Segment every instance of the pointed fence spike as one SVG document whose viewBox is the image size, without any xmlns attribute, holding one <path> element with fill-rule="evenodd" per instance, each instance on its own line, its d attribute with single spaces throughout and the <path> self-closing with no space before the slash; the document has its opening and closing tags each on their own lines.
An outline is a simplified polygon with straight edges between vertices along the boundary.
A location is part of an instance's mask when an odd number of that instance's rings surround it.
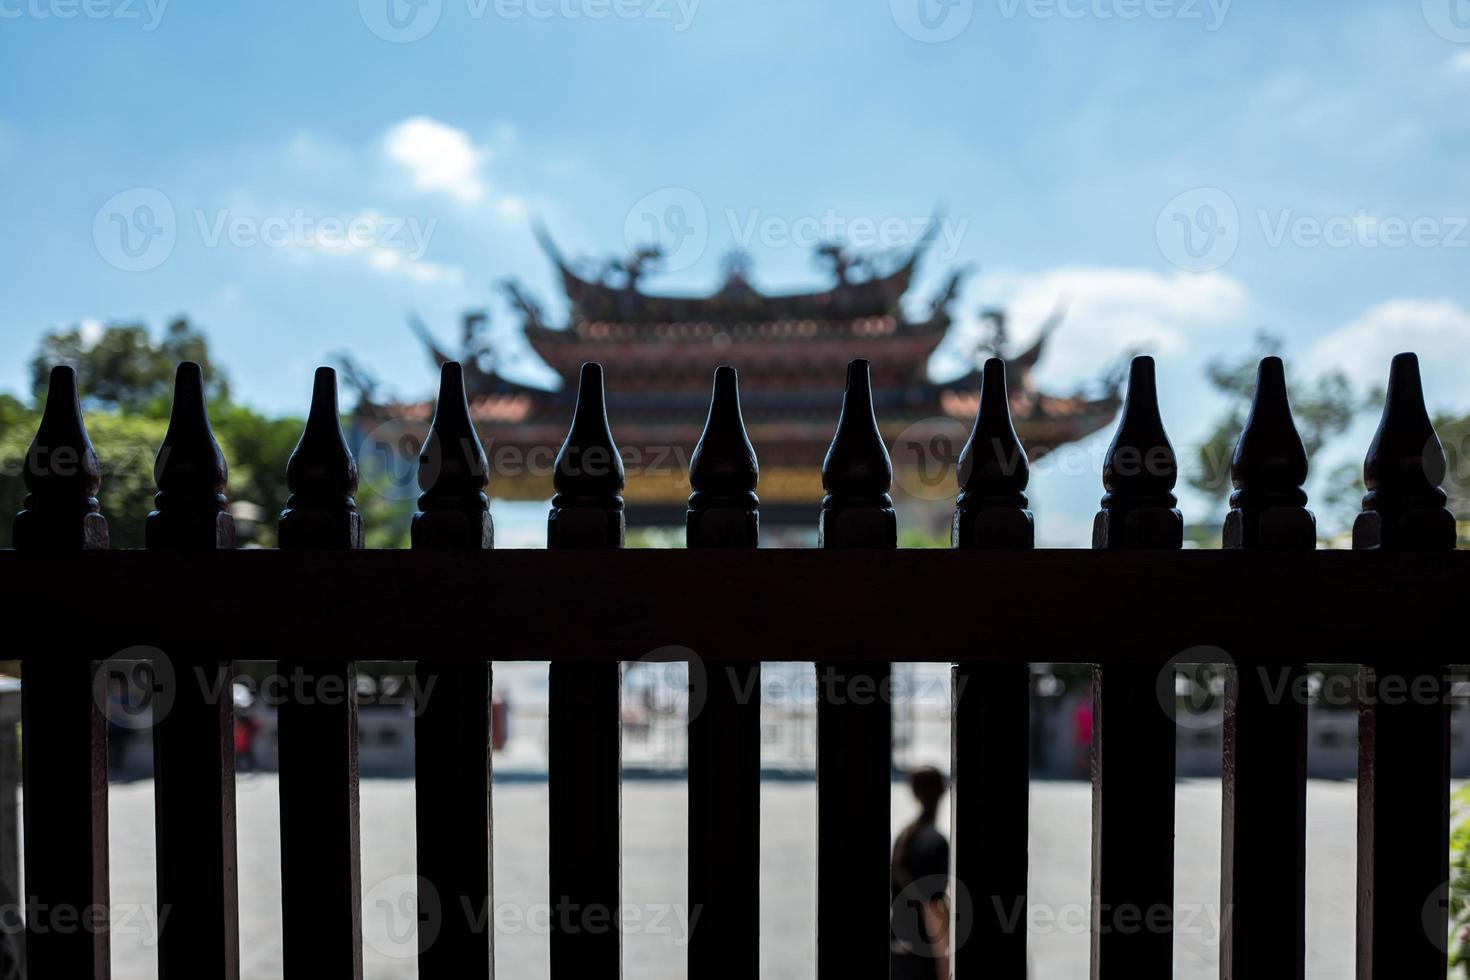
<svg viewBox="0 0 1470 980">
<path fill-rule="evenodd" d="M 280 548 L 359 549 L 363 547 L 363 525 L 354 500 L 358 484 L 358 468 L 341 429 L 336 374 L 332 368 L 323 366 L 316 371 L 310 412 L 302 435 L 288 462 L 287 479 L 290 496 L 278 523 Z"/>
<path fill-rule="evenodd" d="M 1094 524 L 1093 547 L 1112 549 L 1120 548 L 1169 549 L 1182 547 L 1183 521 L 1172 492 L 1178 477 L 1177 458 L 1163 426 L 1158 401 L 1153 358 L 1142 354 L 1131 361 L 1128 389 L 1117 431 L 1104 459 L 1103 480 L 1106 492 Z"/>
<path fill-rule="evenodd" d="M 817 684 L 817 975 L 821 977 L 863 977 L 884 971 L 890 925 L 889 861 L 892 763 L 892 698 L 850 698 L 847 692 L 891 690 L 891 664 L 842 661 L 841 651 L 828 648 L 815 665 Z M 819 547 L 831 549 L 896 549 L 898 528 L 889 492 L 893 468 L 876 421 L 869 361 L 856 359 L 849 364 L 841 415 L 822 469 L 824 496 L 819 517 Z"/>
<path fill-rule="evenodd" d="M 43 654 L 24 660 L 20 712 L 24 797 L 24 893 L 18 893 L 17 855 L 9 852 L 4 901 L 28 910 L 24 923 L 29 929 L 8 938 L 19 948 L 23 943 L 30 977 L 107 977 L 110 959 L 108 857 L 107 726 L 94 686 L 94 665 L 88 658 L 62 655 L 75 647 L 71 621 L 53 616 L 46 627 L 36 620 L 28 651 Z M 75 372 L 70 366 L 53 367 L 42 417 L 24 460 L 24 482 L 29 493 L 14 520 L 12 542 L 16 551 L 71 551 L 107 548 L 107 527 L 95 499 L 102 475 L 80 411 Z M 99 909 L 98 927 L 59 929 L 47 910 Z M 80 577 L 39 575 L 79 610 L 87 600 L 77 590 Z M 7 841 L 13 848 L 16 812 L 7 815 Z M 15 807 L 14 782 L 7 788 L 7 805 Z M 13 777 L 16 759 L 12 754 L 4 769 Z M 7 707 L 7 723 L 14 732 L 16 720 Z M 12 734 L 5 745 L 13 754 L 17 748 Z M 23 620 L 22 605 L 15 605 L 17 623 Z"/>
<path fill-rule="evenodd" d="M 893 477 L 892 462 L 878 427 L 874 410 L 870 364 L 866 359 L 855 359 L 848 366 L 846 389 L 836 430 L 822 466 L 822 482 L 825 493 L 819 518 L 819 543 L 821 547 L 895 547 L 897 538 L 896 518 L 889 493 Z"/>
<path fill-rule="evenodd" d="M 177 368 L 174 398 L 168 427 L 155 463 L 155 511 L 149 514 L 145 527 L 145 544 L 150 549 L 173 550 L 224 550 L 236 547 L 235 522 L 226 511 L 227 463 L 212 431 L 207 408 L 202 368 L 195 362 L 181 362 Z"/>
<path fill-rule="evenodd" d="M 1224 548 L 1314 549 L 1316 541 L 1315 517 L 1306 508 L 1307 496 L 1302 488 L 1308 473 L 1308 458 L 1291 413 L 1283 363 L 1279 357 L 1269 356 L 1260 361 L 1256 386 L 1250 410 L 1232 457 L 1231 473 L 1234 489 L 1222 537 Z"/>
<path fill-rule="evenodd" d="M 1221 877 L 1224 906 L 1235 910 L 1222 925 L 1221 948 L 1222 975 L 1239 976 L 1279 973 L 1301 977 L 1305 968 L 1305 902 L 1307 710 L 1305 699 L 1280 693 L 1305 689 L 1305 670 L 1275 630 L 1260 630 L 1249 647 L 1229 651 L 1236 662 L 1226 665 L 1222 769 L 1223 803 Z M 1273 355 L 1260 361 L 1255 394 L 1231 462 L 1233 492 L 1222 536 L 1223 548 L 1249 550 L 1313 550 L 1316 546 L 1316 527 L 1302 487 L 1308 472 L 1308 457 L 1291 415 L 1283 362 Z"/>
<path fill-rule="evenodd" d="M 489 484 L 489 463 L 470 415 L 461 363 L 450 361 L 442 364 L 440 388 L 434 416 L 420 454 L 418 482 L 422 492 L 411 524 L 411 543 L 414 548 L 483 550 L 493 547 L 493 527 L 485 491 Z"/>
<path fill-rule="evenodd" d="M 156 859 L 158 904 L 173 910 L 158 934 L 159 976 L 194 975 L 236 976 L 239 969 L 238 894 L 233 737 L 234 699 L 217 695 L 229 690 L 234 671 L 229 660 L 213 660 L 208 635 L 201 635 L 196 648 L 164 650 L 169 657 L 194 659 L 193 670 L 178 672 L 168 712 L 154 720 L 155 800 L 158 845 Z M 186 361 L 178 366 L 170 421 L 155 465 L 156 509 L 145 521 L 145 543 L 150 550 L 207 551 L 235 548 L 235 522 L 226 510 L 227 467 L 209 422 L 201 365 Z"/>
<path fill-rule="evenodd" d="M 594 361 L 582 365 L 577 400 L 568 434 L 556 457 L 553 480 L 555 490 L 548 521 L 548 546 L 556 548 L 621 547 L 625 531 L 624 501 L 622 495 L 625 478 L 624 466 L 607 418 L 602 366 Z"/>
<path fill-rule="evenodd" d="M 1034 547 L 1034 517 L 1027 507 L 1026 487 L 1029 481 L 1029 461 L 1011 420 L 1004 360 L 990 357 L 983 367 L 979 407 L 973 429 L 958 458 L 959 490 L 952 526 L 952 546 L 1001 549 Z"/>
<path fill-rule="evenodd" d="M 1028 870 L 1030 668 L 1025 664 L 1000 664 L 968 660 L 952 665 L 951 768 L 950 804 L 956 880 L 966 882 L 965 894 L 957 895 L 956 916 L 972 925 L 969 941 L 950 955 L 957 974 L 1027 975 L 1027 930 L 1010 927 L 1002 917 L 984 913 L 990 908 L 1023 908 L 1027 906 Z M 1005 361 L 990 357 L 983 366 L 979 405 L 973 429 L 958 458 L 959 489 L 952 526 L 952 546 L 961 549 L 1031 549 L 1034 545 L 1034 518 L 1027 508 L 1028 460 L 1011 421 Z"/>
<path fill-rule="evenodd" d="M 690 671 L 691 700 L 698 697 L 701 710 L 688 713 L 688 892 L 690 904 L 704 909 L 697 935 L 691 935 L 688 950 L 689 976 L 759 977 L 760 756 L 761 752 L 760 699 L 749 694 L 760 689 L 760 664 L 707 660 L 702 671 Z M 723 365 L 716 369 L 708 418 L 690 462 L 691 493 L 686 521 L 686 542 L 689 549 L 758 547 L 758 461 L 743 424 L 736 369 Z"/>
<path fill-rule="evenodd" d="M 1355 549 L 1383 548 L 1417 550 L 1454 549 L 1457 537 L 1454 517 L 1446 508 L 1447 496 L 1441 487 L 1447 471 L 1445 455 L 1426 408 L 1417 355 L 1403 352 L 1393 358 L 1382 417 L 1364 462 L 1364 484 L 1368 491 L 1363 500 L 1363 511 L 1354 523 L 1353 544 Z"/>
<path fill-rule="evenodd" d="M 1444 937 L 1451 933 L 1447 902 L 1422 898 L 1442 894 L 1452 873 L 1443 843 L 1449 834 L 1450 678 L 1444 665 L 1423 654 L 1423 644 L 1408 639 L 1366 651 L 1358 680 L 1358 871 L 1357 936 L 1372 938 L 1359 948 L 1359 973 L 1364 976 L 1425 975 L 1444 969 Z M 1353 549 L 1408 551 L 1453 550 L 1458 533 L 1441 484 L 1447 471 L 1444 452 L 1428 414 L 1416 354 L 1402 352 L 1393 358 L 1382 417 L 1364 461 L 1364 483 L 1368 491 L 1353 529 Z M 1414 624 L 1403 623 L 1406 639 Z M 1385 593 L 1395 586 L 1384 581 Z"/>
<path fill-rule="evenodd" d="M 1175 756 L 1176 729 L 1173 716 L 1160 708 L 1158 691 L 1164 665 L 1145 663 L 1105 663 L 1094 667 L 1092 752 L 1093 804 L 1092 898 L 1094 914 L 1091 951 L 1093 976 L 1168 975 L 1172 965 Z M 1160 417 L 1153 359 L 1142 355 L 1132 360 L 1128 391 L 1118 428 L 1104 462 L 1103 479 L 1107 491 L 1094 524 L 1093 547 L 1107 550 L 1171 550 L 1183 547 L 1183 521 L 1172 492 L 1177 478 L 1177 462 Z M 1118 610 L 1118 628 L 1144 629 L 1148 618 L 1145 606 Z M 1145 931 L 1127 928 L 1129 910 L 1162 910 Z"/>
<path fill-rule="evenodd" d="M 619 660 L 604 657 L 583 662 L 553 661 L 548 671 L 547 784 L 550 849 L 547 864 L 550 902 L 558 908 L 615 908 L 621 892 L 621 714 L 622 668 Z M 590 362 L 582 365 L 577 400 L 568 434 L 555 460 L 554 494 L 548 519 L 547 547 L 554 550 L 620 549 L 624 544 L 623 463 L 607 421 L 602 365 Z M 622 960 L 621 929 L 589 930 L 554 918 L 549 937 L 551 978 L 617 976 Z"/>
<path fill-rule="evenodd" d="M 24 482 L 28 492 L 21 511 L 14 519 L 12 541 L 17 550 L 92 550 L 108 548 L 108 529 L 97 498 L 101 483 L 101 467 L 89 437 L 80 406 L 76 374 L 71 366 L 52 367 L 42 418 L 24 459 Z"/>
<path fill-rule="evenodd" d="M 755 547 L 758 539 L 758 498 L 755 492 L 759 474 L 758 460 L 743 423 L 738 384 L 738 375 L 734 367 L 720 366 L 715 372 L 711 402 L 704 430 L 691 457 L 690 480 L 693 491 L 689 498 L 686 531 L 687 547 Z"/>
</svg>

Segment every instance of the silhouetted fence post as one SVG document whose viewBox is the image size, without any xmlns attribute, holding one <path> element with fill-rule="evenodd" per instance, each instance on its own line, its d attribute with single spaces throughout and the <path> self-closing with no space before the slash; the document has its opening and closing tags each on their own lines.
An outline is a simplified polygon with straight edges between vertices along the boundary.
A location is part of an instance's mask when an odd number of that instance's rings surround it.
<svg viewBox="0 0 1470 980">
<path fill-rule="evenodd" d="M 1268 634 L 1227 668 L 1222 770 L 1221 979 L 1305 976 L 1305 909 L 1307 706 L 1302 648 Z M 1225 549 L 1268 550 L 1314 550 L 1317 529 L 1302 487 L 1308 472 L 1307 454 L 1292 418 L 1282 361 L 1274 356 L 1261 360 L 1252 406 L 1230 464 L 1234 489 L 1222 535 Z"/>
<path fill-rule="evenodd" d="M 1096 980 L 1172 976 L 1175 725 L 1161 698 L 1173 697 L 1173 684 L 1160 681 L 1167 662 L 1161 657 L 1158 662 L 1112 664 L 1095 667 L 1092 757 L 1093 809 L 1092 885 L 1092 977 Z M 1103 477 L 1106 492 L 1094 523 L 1093 547 L 1110 550 L 1180 549 L 1184 524 L 1172 492 L 1177 479 L 1177 462 L 1160 417 L 1153 359 L 1135 356 L 1119 426 L 1104 462 Z M 1119 619 L 1096 628 L 1135 632 L 1141 645 L 1149 642 L 1149 608 L 1141 601 L 1118 612 Z"/>
<path fill-rule="evenodd" d="M 621 669 L 618 660 L 610 660 L 552 661 L 549 671 L 549 866 L 551 910 L 551 980 L 621 976 L 620 872 L 621 868 Z M 567 438 L 555 459 L 554 495 L 548 520 L 548 548 L 562 550 L 621 548 L 626 524 L 623 499 L 624 467 L 607 420 L 601 365 L 589 363 L 582 365 L 577 402 Z M 599 638 L 588 635 L 586 645 L 595 647 Z M 574 604 L 582 597 L 572 594 L 565 599 Z"/>
<path fill-rule="evenodd" d="M 1419 659 L 1416 646 L 1439 640 L 1428 623 L 1436 611 L 1425 608 L 1422 622 L 1404 622 L 1401 648 L 1365 651 L 1359 686 L 1358 857 L 1357 959 L 1359 980 L 1409 976 L 1437 976 L 1445 972 L 1448 935 L 1449 745 L 1449 688 L 1444 667 Z M 1400 354 L 1393 359 L 1383 414 L 1364 464 L 1364 482 L 1368 491 L 1353 530 L 1354 548 L 1416 551 L 1455 549 L 1456 527 L 1440 485 L 1447 471 L 1444 453 L 1426 410 L 1416 355 Z"/>
<path fill-rule="evenodd" d="M 0 676 L 0 901 L 6 911 L 0 925 L 0 960 L 16 964 L 24 977 L 25 917 L 20 880 L 20 797 L 21 769 L 19 731 L 22 709 L 22 685 L 18 679 Z"/>
<path fill-rule="evenodd" d="M 760 974 L 759 882 L 760 878 L 760 664 L 711 661 L 690 664 L 689 767 L 689 905 L 698 912 L 698 927 L 689 938 L 689 976 L 757 979 Z M 691 458 L 687 542 L 689 548 L 755 548 L 758 543 L 758 463 L 742 421 L 736 369 L 729 366 L 717 368 L 706 426 Z"/>
<path fill-rule="evenodd" d="M 172 667 L 156 671 L 160 680 L 172 685 L 171 698 L 153 697 L 160 980 L 196 980 L 203 977 L 237 980 L 239 973 L 233 693 L 233 664 L 213 659 L 207 647 L 211 637 L 201 636 L 201 649 L 162 651 Z M 209 424 L 201 366 L 186 361 L 178 366 L 171 418 L 155 466 L 156 510 L 147 517 L 145 541 L 149 550 L 208 551 L 235 548 L 235 526 L 226 508 L 227 467 Z M 222 611 L 220 627 L 228 629 L 227 617 L 237 611 Z"/>
<path fill-rule="evenodd" d="M 956 940 L 969 930 L 963 953 L 952 943 L 953 977 L 1026 977 L 1030 698 L 1029 665 L 966 661 L 952 667 L 952 783 L 951 792 Z M 979 408 L 972 432 L 959 457 L 959 487 L 952 529 L 952 546 L 963 549 L 1022 550 L 1034 548 L 1034 521 L 1027 507 L 1028 459 L 1011 422 L 1004 361 L 993 357 L 984 364 Z M 975 623 L 965 635 L 965 645 L 983 643 L 983 624 Z"/>
<path fill-rule="evenodd" d="M 284 971 L 287 980 L 362 980 L 362 946 L 356 684 L 356 666 L 341 650 L 304 650 L 287 625 L 284 655 L 277 665 L 288 693 L 278 712 Z M 316 371 L 310 412 L 301 438 L 287 464 L 287 481 L 291 494 L 278 522 L 281 550 L 361 550 L 364 530 L 354 499 L 358 482 L 358 468 L 341 432 L 335 371 L 323 366 Z"/>
<path fill-rule="evenodd" d="M 24 650 L 22 702 L 25 856 L 25 955 L 32 980 L 49 977 L 105 980 L 110 974 L 110 941 L 106 722 L 94 683 L 93 665 L 67 642 L 68 623 L 40 623 L 38 633 L 48 639 L 45 648 Z M 52 369 L 42 419 L 24 460 L 24 482 L 29 493 L 12 529 L 17 551 L 75 551 L 107 548 L 109 535 L 96 498 L 101 482 L 100 465 L 84 426 L 74 370 L 65 366 Z M 79 611 L 87 604 L 80 579 L 54 582 L 52 588 L 75 593 Z M 0 895 L 21 916 L 18 895 Z M 8 748 L 14 750 L 13 718 Z M 6 937 L 18 948 L 21 936 Z"/>
<path fill-rule="evenodd" d="M 816 665 L 817 693 L 818 858 L 817 973 L 819 980 L 858 980 L 889 976 L 891 742 L 892 738 L 891 665 L 844 661 L 841 650 L 825 651 Z M 891 499 L 892 465 L 874 414 L 869 361 L 855 359 L 849 366 L 842 411 L 822 468 L 824 495 L 819 520 L 819 545 L 826 549 L 897 548 L 897 525 Z M 854 595 L 846 615 L 861 616 L 870 597 Z"/>
<path fill-rule="evenodd" d="M 417 863 L 419 879 L 419 974 L 422 980 L 489 980 L 493 973 L 491 758 L 491 666 L 487 659 L 439 660 L 430 653 L 418 661 L 415 733 Z M 489 482 L 488 461 L 470 415 L 460 363 L 444 363 L 435 414 L 421 452 L 418 479 L 422 491 L 412 525 L 412 544 L 415 549 L 474 551 L 493 548 L 493 529 L 485 490 Z M 424 610 L 429 624 L 424 637 L 432 650 L 435 617 L 477 615 L 474 609 Z"/>
</svg>

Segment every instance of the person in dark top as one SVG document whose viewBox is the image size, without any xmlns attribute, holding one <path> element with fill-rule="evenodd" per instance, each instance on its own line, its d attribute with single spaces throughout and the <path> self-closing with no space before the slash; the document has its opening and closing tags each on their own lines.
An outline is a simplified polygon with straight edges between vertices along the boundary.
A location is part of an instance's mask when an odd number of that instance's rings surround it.
<svg viewBox="0 0 1470 980">
<path fill-rule="evenodd" d="M 949 842 L 935 826 L 939 803 L 947 788 L 944 776 L 934 767 L 921 767 L 911 772 L 908 781 L 920 808 L 919 816 L 896 836 L 891 863 L 891 980 L 948 980 L 949 884 Z"/>
</svg>

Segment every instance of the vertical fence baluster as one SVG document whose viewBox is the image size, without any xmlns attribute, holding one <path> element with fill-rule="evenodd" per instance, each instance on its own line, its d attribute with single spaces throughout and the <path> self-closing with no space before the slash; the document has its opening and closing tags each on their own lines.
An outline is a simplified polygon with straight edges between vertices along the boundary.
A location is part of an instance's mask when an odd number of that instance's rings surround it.
<svg viewBox="0 0 1470 980">
<path fill-rule="evenodd" d="M 278 665 L 288 694 L 278 711 L 284 973 L 287 979 L 362 980 L 360 851 L 355 664 L 340 650 L 289 649 Z M 358 479 L 357 466 L 340 429 L 335 371 L 323 366 L 316 371 L 311 409 L 303 434 L 287 465 L 287 480 L 291 495 L 279 520 L 280 549 L 357 550 L 363 548 L 363 526 L 354 501 Z"/>
<path fill-rule="evenodd" d="M 58 642 L 50 648 L 24 649 L 22 709 L 24 785 L 26 959 L 31 978 L 56 977 L 103 980 L 110 975 L 107 760 L 105 719 L 94 693 L 92 664 L 64 642 L 65 624 L 49 624 Z M 106 549 L 108 545 L 107 528 L 96 499 L 102 473 L 81 415 L 75 373 L 69 366 L 52 369 L 42 420 L 25 458 L 24 480 L 29 494 L 13 525 L 13 545 L 21 551 Z M 21 908 L 17 894 L 0 896 L 13 909 Z M 6 935 L 2 941 L 18 944 L 20 938 Z"/>
<path fill-rule="evenodd" d="M 419 974 L 422 980 L 486 980 L 493 975 L 491 805 L 491 667 L 481 660 L 436 660 L 430 655 L 417 663 L 419 698 L 415 726 L 417 863 L 419 879 Z M 434 418 L 421 452 L 418 477 L 422 491 L 412 525 L 412 545 L 415 549 L 482 550 L 493 548 L 493 529 L 485 491 L 489 481 L 488 461 L 470 416 L 460 363 L 446 361 L 441 370 L 441 384 Z M 459 615 L 474 615 L 474 610 L 459 610 Z"/>
<path fill-rule="evenodd" d="M 689 936 L 689 973 L 691 977 L 759 978 L 760 734 L 760 663 L 707 662 L 691 663 L 689 725 L 689 905 L 699 911 L 698 928 Z M 708 419 L 690 462 L 691 494 L 687 519 L 688 548 L 756 548 L 758 541 L 757 459 L 742 421 L 736 369 L 722 366 L 716 372 Z"/>
<path fill-rule="evenodd" d="M 553 661 L 549 673 L 549 761 L 551 948 L 551 980 L 579 980 L 621 976 L 621 929 L 616 917 L 620 901 L 621 843 L 621 670 L 617 660 L 573 662 Z M 582 365 L 577 402 L 569 433 L 557 456 L 554 477 L 555 492 L 548 521 L 548 547 L 554 549 L 622 548 L 625 524 L 623 499 L 624 467 L 607 420 L 601 365 L 589 363 Z"/>
<path fill-rule="evenodd" d="M 1417 645 L 1437 642 L 1424 623 L 1404 623 L 1402 648 L 1371 652 L 1361 669 L 1359 718 L 1357 938 L 1357 975 L 1364 980 L 1404 976 L 1439 976 L 1445 971 L 1448 927 L 1449 745 L 1449 689 L 1444 668 L 1419 659 Z M 1426 410 L 1416 355 L 1400 354 L 1393 359 L 1383 415 L 1365 460 L 1364 481 L 1368 491 L 1353 530 L 1354 549 L 1449 550 L 1456 546 L 1456 527 L 1440 485 L 1447 471 L 1444 452 Z"/>
<path fill-rule="evenodd" d="M 200 977 L 234 980 L 239 977 L 237 857 L 236 852 L 232 664 L 212 659 L 207 649 L 164 651 L 173 669 L 158 668 L 159 679 L 173 677 L 168 697 L 155 694 L 154 749 L 159 923 L 159 973 L 161 980 L 195 980 Z M 236 529 L 226 508 L 227 465 L 209 425 L 201 366 L 186 361 L 178 366 L 171 417 L 155 466 L 156 510 L 148 516 L 144 534 L 148 549 L 200 551 L 233 549 Z M 168 583 L 159 583 L 166 599 Z"/>
<path fill-rule="evenodd" d="M 822 980 L 856 980 L 888 977 L 890 888 L 889 856 L 892 719 L 890 665 L 843 661 L 840 651 L 827 651 L 817 664 L 818 842 L 817 976 Z M 858 359 L 850 362 L 841 414 L 822 468 L 824 495 L 819 520 L 819 546 L 832 549 L 897 548 L 896 518 L 891 499 L 892 465 L 874 414 L 869 361 Z M 848 615 L 859 615 L 857 596 Z"/>
<path fill-rule="evenodd" d="M 954 950 L 954 977 L 1026 977 L 1030 691 L 1028 664 L 989 664 L 971 661 L 953 666 L 951 823 L 954 840 L 955 921 L 970 932 L 962 954 Z M 1004 361 L 993 357 L 984 364 L 979 411 L 971 434 L 959 458 L 959 490 L 952 531 L 952 546 L 965 549 L 1024 550 L 1034 548 L 1034 525 L 1025 492 L 1029 479 L 1028 460 L 1011 422 Z"/>
<path fill-rule="evenodd" d="M 1094 670 L 1092 905 L 1091 975 L 1095 978 L 1171 977 L 1172 971 L 1175 724 L 1159 697 L 1162 662 L 1100 665 Z M 1177 479 L 1177 461 L 1159 415 L 1153 358 L 1142 355 L 1133 359 L 1122 417 L 1104 462 L 1105 495 L 1094 525 L 1093 548 L 1113 550 L 1179 549 L 1182 545 L 1183 522 L 1172 491 Z M 1123 609 L 1119 622 L 1103 628 L 1136 630 L 1141 643 L 1147 642 L 1147 614 Z M 1164 696 L 1173 696 L 1170 682 Z"/>
<path fill-rule="evenodd" d="M 1303 978 L 1305 967 L 1305 870 L 1307 717 L 1301 649 L 1274 636 L 1262 636 L 1254 649 L 1241 651 L 1227 671 L 1222 778 L 1223 788 L 1220 976 L 1225 980 L 1271 976 Z M 1316 547 L 1316 527 L 1302 487 L 1309 469 L 1306 451 L 1292 419 L 1282 360 L 1270 356 L 1260 362 L 1254 399 L 1230 466 L 1235 489 L 1222 534 L 1224 549 L 1311 550 Z"/>
</svg>

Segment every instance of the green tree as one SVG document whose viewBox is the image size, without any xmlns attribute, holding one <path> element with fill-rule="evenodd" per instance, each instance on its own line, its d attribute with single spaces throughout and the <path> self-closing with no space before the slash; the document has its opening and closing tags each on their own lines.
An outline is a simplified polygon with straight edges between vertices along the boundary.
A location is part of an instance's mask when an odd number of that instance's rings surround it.
<svg viewBox="0 0 1470 980">
<path fill-rule="evenodd" d="M 168 326 L 161 341 L 155 342 L 143 325 L 110 326 L 93 339 L 76 327 L 44 336 L 32 365 L 37 398 L 30 408 L 11 396 L 0 396 L 0 506 L 6 516 L 19 510 L 25 494 L 23 478 L 24 455 L 36 431 L 51 366 L 64 362 L 78 369 L 88 430 L 104 472 L 100 499 L 114 548 L 143 547 L 145 516 L 153 509 L 153 464 L 167 426 L 177 361 L 194 360 L 204 367 L 213 426 L 230 468 L 229 494 L 243 543 L 274 547 L 276 519 L 288 495 L 285 479 L 287 461 L 304 425 L 299 418 L 270 419 L 249 408 L 232 402 L 224 374 L 211 363 L 207 339 L 181 318 Z M 10 521 L 0 516 L 0 547 L 10 545 Z"/>
<path fill-rule="evenodd" d="M 1197 450 L 1197 465 L 1188 475 L 1189 485 L 1219 502 L 1227 496 L 1231 488 L 1230 463 L 1239 435 L 1244 425 L 1254 391 L 1258 364 L 1263 357 L 1280 354 L 1282 344 L 1278 337 L 1262 333 L 1257 335 L 1252 352 L 1239 359 L 1216 358 L 1206 366 L 1206 376 L 1212 387 L 1232 400 L 1232 404 Z M 1331 371 L 1309 381 L 1289 380 L 1293 416 L 1309 457 L 1313 457 L 1329 441 L 1346 430 L 1360 411 L 1378 399 L 1376 394 L 1365 398 L 1356 393 L 1346 375 L 1340 371 Z"/>
<path fill-rule="evenodd" d="M 44 336 L 32 361 L 33 391 L 39 405 L 44 398 L 51 368 L 63 364 L 74 367 L 86 406 L 108 408 L 129 413 L 166 416 L 177 364 L 185 360 L 201 364 L 206 382 L 206 394 L 212 403 L 227 403 L 230 391 L 224 374 L 211 363 L 207 339 L 182 316 L 166 326 L 161 340 L 155 341 L 147 327 L 141 324 L 108 324 L 95 338 L 81 327 L 55 331 Z"/>
</svg>

